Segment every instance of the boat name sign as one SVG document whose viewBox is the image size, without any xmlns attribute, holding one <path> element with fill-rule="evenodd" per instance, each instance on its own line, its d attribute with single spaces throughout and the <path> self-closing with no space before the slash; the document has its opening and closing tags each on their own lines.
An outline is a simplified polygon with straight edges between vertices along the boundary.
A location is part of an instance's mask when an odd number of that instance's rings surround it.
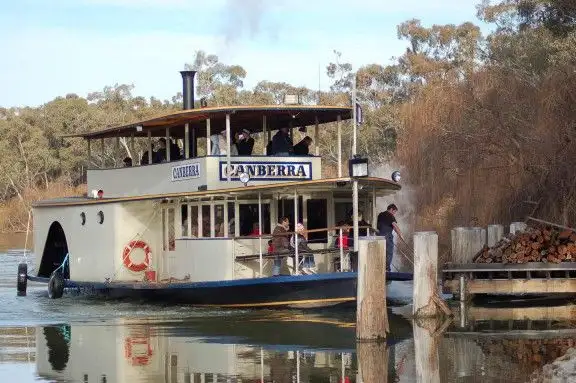
<svg viewBox="0 0 576 383">
<path fill-rule="evenodd" d="M 200 177 L 200 164 L 196 162 L 192 163 L 188 163 L 180 165 L 174 166 L 171 168 L 172 176 L 172 181 L 179 181 L 198 178 Z"/>
<path fill-rule="evenodd" d="M 231 180 L 239 180 L 239 175 L 245 173 L 249 175 L 251 180 L 260 180 L 264 181 L 279 180 L 312 180 L 312 166 L 311 162 L 237 162 L 231 161 L 229 170 L 225 161 L 220 161 L 220 181 L 227 181 L 228 170 L 230 174 Z"/>
</svg>

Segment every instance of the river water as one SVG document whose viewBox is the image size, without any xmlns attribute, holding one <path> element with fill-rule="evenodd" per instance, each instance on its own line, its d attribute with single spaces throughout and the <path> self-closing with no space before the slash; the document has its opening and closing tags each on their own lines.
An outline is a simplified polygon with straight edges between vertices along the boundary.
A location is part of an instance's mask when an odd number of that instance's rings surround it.
<svg viewBox="0 0 576 383">
<path fill-rule="evenodd" d="M 397 307 L 389 311 L 391 335 L 387 345 L 366 353 L 355 344 L 354 311 L 234 310 L 196 309 L 184 306 L 165 306 L 129 301 L 111 301 L 68 294 L 57 300 L 48 300 L 45 285 L 29 284 L 27 297 L 16 297 L 15 282 L 19 257 L 0 254 L 0 382 L 180 382 L 184 383 L 241 382 L 327 382 L 359 382 L 359 368 L 373 369 L 363 374 L 366 382 L 528 382 L 533 374 L 538 374 L 544 365 L 563 355 L 571 347 L 576 345 L 576 332 L 569 320 L 576 312 L 572 306 L 513 308 L 469 308 L 462 318 L 458 312 L 453 321 L 416 324 L 405 318 L 411 307 Z"/>
</svg>

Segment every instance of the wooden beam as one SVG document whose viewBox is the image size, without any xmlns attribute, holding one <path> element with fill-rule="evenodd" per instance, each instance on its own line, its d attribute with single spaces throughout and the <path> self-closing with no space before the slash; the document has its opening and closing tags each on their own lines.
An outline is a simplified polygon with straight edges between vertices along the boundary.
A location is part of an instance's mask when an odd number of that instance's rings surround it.
<svg viewBox="0 0 576 383">
<path fill-rule="evenodd" d="M 576 293 L 576 279 L 541 279 L 519 280 L 512 279 L 510 280 L 467 280 L 466 287 L 468 294 L 503 294 L 516 295 L 528 293 L 538 294 L 539 293 Z M 451 280 L 449 281 L 444 281 L 444 291 L 448 293 L 459 293 L 459 280 Z"/>
<path fill-rule="evenodd" d="M 528 271 L 576 271 L 576 262 L 563 262 L 558 264 L 538 262 L 528 262 L 530 263 L 519 264 L 509 263 L 505 264 L 499 263 L 483 264 L 450 264 L 445 266 L 442 270 L 445 273 L 485 272 L 496 272 L 501 271 L 505 272 L 512 271 L 519 271 L 523 272 Z"/>
</svg>

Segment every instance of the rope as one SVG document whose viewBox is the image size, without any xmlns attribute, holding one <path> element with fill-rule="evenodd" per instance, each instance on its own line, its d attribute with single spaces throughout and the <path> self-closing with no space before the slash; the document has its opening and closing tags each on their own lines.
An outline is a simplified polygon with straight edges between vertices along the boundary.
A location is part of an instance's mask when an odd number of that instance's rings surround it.
<svg viewBox="0 0 576 383">
<path fill-rule="evenodd" d="M 28 260 L 27 255 L 28 252 L 27 247 L 29 233 L 31 217 L 32 210 L 30 209 L 29 208 L 28 215 L 27 227 L 26 231 L 25 242 L 23 255 L 23 259 L 26 264 L 28 264 Z"/>
<path fill-rule="evenodd" d="M 64 259 L 59 267 L 54 270 L 54 272 L 58 271 L 60 269 L 64 270 L 63 269 L 64 265 L 69 261 L 69 253 L 67 253 Z"/>
</svg>

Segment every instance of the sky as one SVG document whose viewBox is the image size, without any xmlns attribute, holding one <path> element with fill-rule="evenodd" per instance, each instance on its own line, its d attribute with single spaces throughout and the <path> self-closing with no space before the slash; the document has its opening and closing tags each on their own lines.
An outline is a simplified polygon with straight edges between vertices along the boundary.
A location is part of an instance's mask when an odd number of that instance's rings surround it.
<svg viewBox="0 0 576 383">
<path fill-rule="evenodd" d="M 478 23 L 475 6 L 478 0 L 204 0 L 0 0 L 0 44 L 3 54 L 0 60 L 0 107 L 37 106 L 70 92 L 85 96 L 108 85 L 133 84 L 135 95 L 169 99 L 181 90 L 180 70 L 193 61 L 195 52 L 200 50 L 217 55 L 222 63 L 242 65 L 247 71 L 245 87 L 250 88 L 263 79 L 324 90 L 330 87 L 325 73 L 326 64 L 334 60 L 334 50 L 342 51 L 342 61 L 352 63 L 355 69 L 363 65 L 374 63 L 385 65 L 405 51 L 408 43 L 397 39 L 397 24 L 412 18 L 420 19 L 425 26 L 472 21 Z"/>
</svg>

